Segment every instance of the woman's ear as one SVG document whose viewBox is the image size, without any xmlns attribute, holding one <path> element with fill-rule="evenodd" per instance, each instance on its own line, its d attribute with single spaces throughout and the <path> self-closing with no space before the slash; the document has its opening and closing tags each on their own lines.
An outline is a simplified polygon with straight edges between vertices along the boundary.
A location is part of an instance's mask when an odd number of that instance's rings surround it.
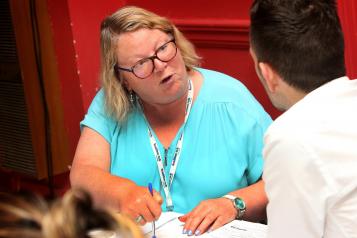
<svg viewBox="0 0 357 238">
<path fill-rule="evenodd" d="M 269 90 L 269 91 L 273 93 L 277 91 L 276 90 L 279 84 L 279 77 L 273 68 L 267 63 L 263 62 L 259 62 L 258 64 L 258 68 L 261 74 L 262 78 L 265 82 L 264 82 Z"/>
<path fill-rule="evenodd" d="M 131 88 L 129 83 L 128 80 L 121 76 L 120 75 L 123 86 L 128 90 L 126 91 L 131 91 Z"/>
</svg>

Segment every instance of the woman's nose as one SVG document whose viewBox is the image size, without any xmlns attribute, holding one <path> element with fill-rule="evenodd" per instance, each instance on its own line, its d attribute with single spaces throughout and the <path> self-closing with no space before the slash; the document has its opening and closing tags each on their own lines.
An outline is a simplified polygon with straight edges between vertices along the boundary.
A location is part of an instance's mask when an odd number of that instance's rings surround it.
<svg viewBox="0 0 357 238">
<path fill-rule="evenodd" d="M 164 62 L 160 60 L 157 58 L 155 58 L 154 61 L 155 71 L 161 71 L 165 69 L 167 65 L 167 62 Z"/>
</svg>

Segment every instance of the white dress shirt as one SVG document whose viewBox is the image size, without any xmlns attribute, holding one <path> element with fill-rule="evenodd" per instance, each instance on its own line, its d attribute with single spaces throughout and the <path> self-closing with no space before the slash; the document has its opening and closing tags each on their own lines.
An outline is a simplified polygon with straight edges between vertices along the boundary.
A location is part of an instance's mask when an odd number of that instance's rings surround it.
<svg viewBox="0 0 357 238">
<path fill-rule="evenodd" d="M 263 176 L 269 201 L 267 209 L 268 221 L 268 238 L 305 238 L 316 237 L 332 238 L 357 237 L 357 80 L 349 80 L 346 76 L 334 80 L 318 88 L 307 95 L 276 120 L 268 130 L 265 136 L 264 158 L 265 162 Z"/>
</svg>

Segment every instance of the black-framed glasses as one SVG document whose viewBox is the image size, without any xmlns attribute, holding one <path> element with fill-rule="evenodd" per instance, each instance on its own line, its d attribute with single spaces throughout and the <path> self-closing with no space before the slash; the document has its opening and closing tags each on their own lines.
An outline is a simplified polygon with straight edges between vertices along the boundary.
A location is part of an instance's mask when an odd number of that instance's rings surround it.
<svg viewBox="0 0 357 238">
<path fill-rule="evenodd" d="M 118 73 L 119 70 L 121 70 L 133 73 L 136 77 L 143 79 L 148 77 L 154 72 L 155 66 L 154 60 L 157 59 L 163 62 L 168 62 L 174 58 L 176 56 L 177 52 L 177 47 L 175 41 L 175 39 L 172 39 L 164 44 L 158 48 L 152 56 L 139 60 L 135 65 L 130 68 L 124 68 L 120 67 L 116 64 L 114 67 L 115 72 Z"/>
</svg>

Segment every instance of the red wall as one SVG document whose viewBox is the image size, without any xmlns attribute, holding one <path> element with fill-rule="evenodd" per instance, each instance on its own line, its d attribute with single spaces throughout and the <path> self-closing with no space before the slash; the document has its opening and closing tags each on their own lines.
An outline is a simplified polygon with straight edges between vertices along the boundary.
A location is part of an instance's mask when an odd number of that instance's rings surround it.
<svg viewBox="0 0 357 238">
<path fill-rule="evenodd" d="M 48 0 L 48 10 L 51 23 L 53 30 L 53 38 L 56 56 L 57 65 L 61 89 L 60 88 L 64 114 L 64 122 L 67 134 L 69 135 L 70 141 L 70 151 L 74 154 L 77 140 L 78 142 L 79 134 L 78 123 L 83 115 L 83 104 L 80 87 L 80 79 L 77 74 L 77 65 L 75 59 L 75 52 L 76 50 L 73 44 L 73 37 L 72 30 L 70 26 L 70 17 L 67 2 L 65 1 Z"/>
<path fill-rule="evenodd" d="M 47 0 L 50 19 L 52 24 L 53 36 L 60 80 L 66 130 L 69 135 L 70 140 L 70 149 L 73 156 L 80 135 L 79 124 L 87 110 L 87 109 L 99 86 L 98 81 L 99 64 L 100 60 L 99 43 L 99 35 L 100 23 L 102 19 L 123 5 L 123 1 L 113 0 L 106 0 L 100 4 L 95 0 L 80 1 L 76 0 L 61 1 L 55 0 Z"/>
<path fill-rule="evenodd" d="M 347 70 L 347 75 L 351 78 L 356 79 L 357 77 L 357 19 L 357 1 L 353 0 L 338 0 L 339 13 L 345 38 L 345 55 Z"/>
<path fill-rule="evenodd" d="M 116 0 L 107 0 L 99 2 L 96 0 L 81 1 L 77 0 L 68 0 L 68 4 L 70 16 L 70 23 L 73 35 L 73 43 L 75 50 L 75 55 L 77 71 L 80 81 L 80 87 L 85 112 L 99 86 L 98 82 L 99 78 L 99 67 L 100 57 L 99 44 L 100 22 L 106 16 L 111 14 L 124 4 L 124 1 Z"/>
</svg>

